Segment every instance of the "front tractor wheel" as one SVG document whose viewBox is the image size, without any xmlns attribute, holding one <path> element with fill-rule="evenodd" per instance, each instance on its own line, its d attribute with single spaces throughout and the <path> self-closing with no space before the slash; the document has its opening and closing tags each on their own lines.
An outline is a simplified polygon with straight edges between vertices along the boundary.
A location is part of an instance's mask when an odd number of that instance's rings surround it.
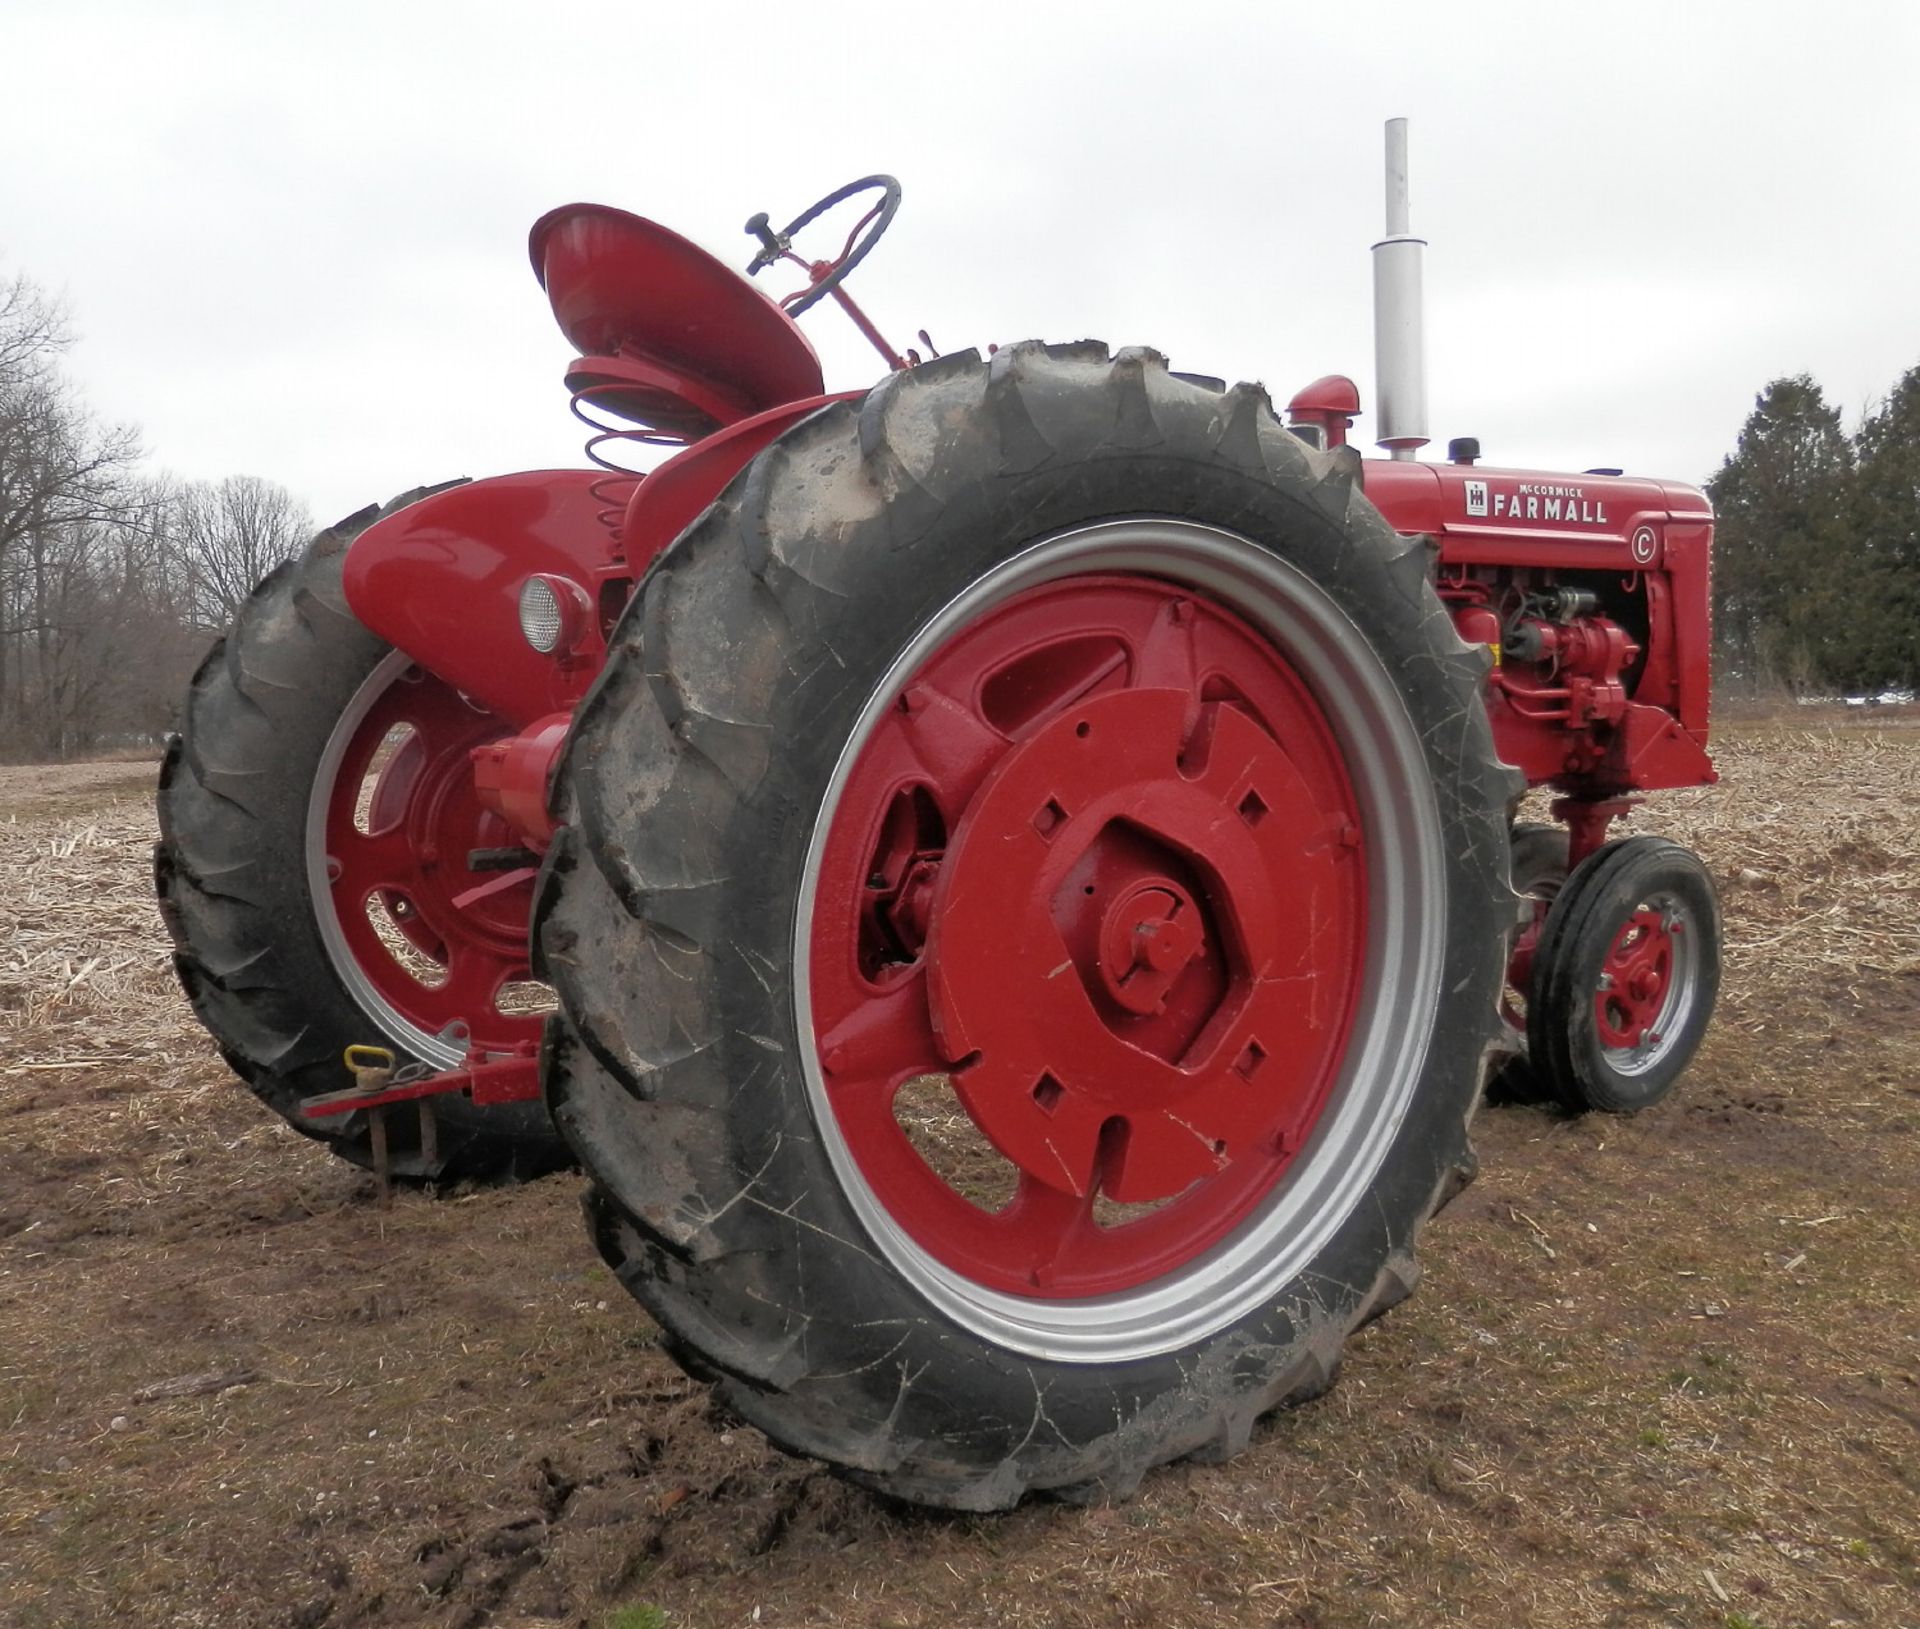
<svg viewBox="0 0 1920 1629">
<path fill-rule="evenodd" d="M 1466 1128 L 1493 1045 L 1512 899 L 1504 874 L 1511 773 L 1496 763 L 1478 690 L 1485 659 L 1460 644 L 1427 582 L 1425 549 L 1396 536 L 1358 493 L 1351 465 L 1310 452 L 1275 422 L 1260 392 L 1174 377 L 1152 353 L 1030 346 L 925 365 L 810 419 L 761 456 L 655 570 L 578 722 L 569 756 L 574 825 L 551 856 L 536 907 L 536 948 L 564 1003 L 547 1054 L 555 1118 L 594 1175 L 596 1240 L 684 1359 L 775 1440 L 903 1497 L 964 1508 L 1005 1507 L 1032 1489 L 1117 1497 L 1168 1458 L 1237 1451 L 1267 1408 L 1325 1389 L 1347 1333 L 1412 1287 L 1417 1230 L 1472 1169 Z"/>
<path fill-rule="evenodd" d="M 1607 844 L 1574 869 L 1548 911 L 1533 966 L 1527 1017 L 1530 1060 L 1547 1089 L 1574 1112 L 1636 1113 L 1667 1097 L 1704 1038 L 1717 996 L 1721 969 L 1721 923 L 1717 895 L 1709 873 L 1698 855 L 1663 838 L 1636 835 Z"/>
</svg>

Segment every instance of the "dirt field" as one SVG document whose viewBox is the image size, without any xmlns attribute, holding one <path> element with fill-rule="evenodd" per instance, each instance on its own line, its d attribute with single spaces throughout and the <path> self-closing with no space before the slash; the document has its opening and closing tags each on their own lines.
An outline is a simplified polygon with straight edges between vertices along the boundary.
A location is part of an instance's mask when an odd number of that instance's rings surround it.
<svg viewBox="0 0 1920 1629">
<path fill-rule="evenodd" d="M 376 1203 L 371 1183 L 269 1118 L 229 1078 L 174 989 L 149 894 L 149 768 L 125 764 L 0 771 L 0 1624 L 16 1629 L 93 1625 L 346 1626 L 579 1624 L 605 1629 L 756 1624 L 1218 1626 L 1920 1625 L 1920 727 L 1849 722 L 1829 728 L 1738 725 L 1720 742 L 1721 788 L 1661 797 L 1634 822 L 1700 845 L 1725 892 L 1731 965 L 1715 1034 L 1674 1100 L 1636 1121 L 1571 1120 L 1532 1108 L 1489 1108 L 1479 1120 L 1482 1177 L 1428 1232 L 1423 1292 L 1358 1339 L 1332 1396 L 1267 1424 L 1249 1453 L 1223 1468 L 1173 1467 L 1118 1510 L 1033 1505 L 1007 1518 L 947 1518 L 893 1507 L 780 1455 L 724 1417 L 657 1351 L 649 1324 L 584 1247 L 573 1179 Z"/>
</svg>

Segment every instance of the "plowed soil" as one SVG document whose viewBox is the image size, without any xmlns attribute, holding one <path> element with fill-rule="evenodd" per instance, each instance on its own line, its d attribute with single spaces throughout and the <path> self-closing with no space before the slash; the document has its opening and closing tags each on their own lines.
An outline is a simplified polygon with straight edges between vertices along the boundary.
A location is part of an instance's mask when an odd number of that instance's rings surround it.
<svg viewBox="0 0 1920 1629">
<path fill-rule="evenodd" d="M 1037 1504 L 1000 1518 L 947 1518 L 895 1506 L 776 1453 L 681 1374 L 580 1236 L 576 1176 L 519 1187 L 393 1196 L 274 1120 L 234 1083 L 174 988 L 150 893 L 149 765 L 0 770 L 0 1623 L 15 1629 L 100 1625 L 317 1626 L 1101 1625 L 1677 1625 L 1920 1625 L 1920 728 L 1892 723 L 1737 727 L 1721 739 L 1722 787 L 1657 797 L 1631 822 L 1698 845 L 1721 884 L 1729 926 L 1729 975 L 1713 1037 L 1672 1100 L 1631 1122 L 1493 1106 L 1477 1122 L 1483 1175 L 1427 1232 L 1422 1292 L 1356 1340 L 1334 1393 L 1266 1424 L 1248 1453 L 1224 1467 L 1174 1466 L 1115 1510 Z"/>
</svg>

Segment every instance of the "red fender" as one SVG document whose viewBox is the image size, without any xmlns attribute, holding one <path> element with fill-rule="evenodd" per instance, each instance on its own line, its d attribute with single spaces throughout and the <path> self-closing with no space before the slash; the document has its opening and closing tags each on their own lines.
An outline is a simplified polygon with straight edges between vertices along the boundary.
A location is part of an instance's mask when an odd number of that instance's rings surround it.
<svg viewBox="0 0 1920 1629">
<path fill-rule="evenodd" d="M 343 569 L 347 605 L 367 627 L 494 714 L 512 731 L 523 731 L 573 707 L 604 660 L 604 633 L 597 617 L 575 649 L 563 655 L 543 655 L 530 648 L 521 631 L 517 609 L 522 585 L 537 572 L 578 582 L 591 604 L 611 619 L 624 602 L 600 592 L 609 578 L 635 579 L 757 453 L 799 420 L 844 396 L 814 396 L 763 412 L 705 438 L 664 463 L 640 482 L 623 519 L 624 561 L 618 559 L 605 521 L 604 470 L 537 470 L 471 482 L 439 492 L 376 523 L 350 545 Z"/>
<path fill-rule="evenodd" d="M 865 392 L 848 392 L 800 399 L 736 422 L 679 452 L 649 473 L 632 495 L 623 522 L 625 550 L 636 575 L 688 527 L 752 458 L 800 420 L 837 401 L 858 399 Z"/>
<path fill-rule="evenodd" d="M 374 524 L 350 545 L 344 564 L 344 589 L 349 608 L 366 626 L 517 730 L 573 705 L 601 663 L 604 649 L 597 622 L 577 650 L 565 658 L 539 654 L 526 643 L 517 614 L 520 589 L 530 573 L 547 573 L 572 579 L 597 603 L 597 586 L 608 564 L 609 534 L 598 518 L 607 505 L 590 490 L 605 475 L 599 469 L 517 472 L 443 490 Z"/>
</svg>

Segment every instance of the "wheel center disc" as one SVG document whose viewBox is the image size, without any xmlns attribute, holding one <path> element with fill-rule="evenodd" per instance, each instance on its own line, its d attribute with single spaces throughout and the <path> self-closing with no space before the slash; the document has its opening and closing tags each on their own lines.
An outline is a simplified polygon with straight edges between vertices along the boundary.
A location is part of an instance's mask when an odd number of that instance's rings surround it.
<svg viewBox="0 0 1920 1629">
<path fill-rule="evenodd" d="M 1190 690 L 1132 687 L 1070 708 L 1007 754 L 973 801 L 946 854 L 928 943 L 932 1018 L 967 1113 L 1002 1153 L 1033 1179 L 1077 1197 L 1097 1188 L 1122 1204 L 1168 1199 L 1245 1155 L 1256 1160 L 1296 1148 L 1325 1066 L 1324 1039 L 1337 1028 L 1356 925 L 1340 919 L 1351 852 L 1339 842 L 1349 816 L 1323 808 L 1316 790 L 1271 735 L 1237 709 L 1203 710 Z M 1314 921 L 1326 923 L 1331 942 L 1314 943 Z"/>
<path fill-rule="evenodd" d="M 1675 961 L 1673 928 L 1660 911 L 1644 907 L 1633 914 L 1620 929 L 1608 951 L 1604 966 L 1605 979 L 1594 1000 L 1595 1021 L 1604 1046 L 1622 1052 L 1660 1043 L 1659 1025 L 1671 992 Z"/>
</svg>

